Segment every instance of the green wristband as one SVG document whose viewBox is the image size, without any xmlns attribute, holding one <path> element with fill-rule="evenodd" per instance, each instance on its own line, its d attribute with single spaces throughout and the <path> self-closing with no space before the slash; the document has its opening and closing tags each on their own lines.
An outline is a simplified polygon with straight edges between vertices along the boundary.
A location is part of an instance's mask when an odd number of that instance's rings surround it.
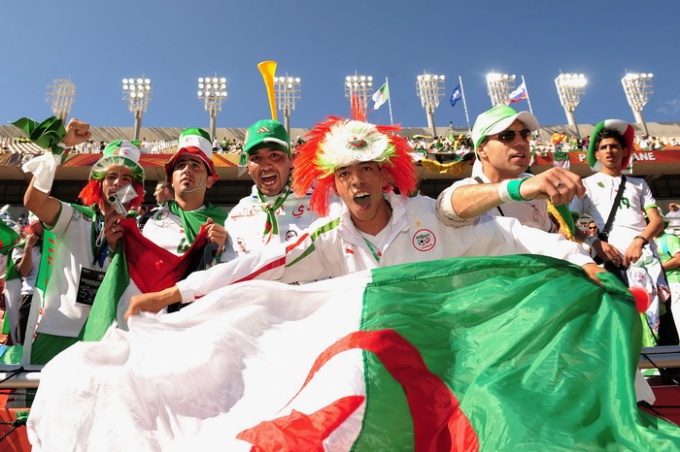
<svg viewBox="0 0 680 452">
<path fill-rule="evenodd" d="M 514 201 L 525 201 L 525 199 L 521 196 L 520 191 L 520 186 L 528 177 L 527 178 L 510 180 L 507 185 L 507 191 L 510 197 Z"/>
</svg>

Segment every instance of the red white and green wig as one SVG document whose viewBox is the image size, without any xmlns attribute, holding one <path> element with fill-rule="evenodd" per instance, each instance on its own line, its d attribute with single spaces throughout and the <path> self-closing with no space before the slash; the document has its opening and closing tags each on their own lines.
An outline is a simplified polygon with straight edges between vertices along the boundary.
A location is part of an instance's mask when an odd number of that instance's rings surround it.
<svg viewBox="0 0 680 452">
<path fill-rule="evenodd" d="M 109 171 L 116 167 L 123 167 L 129 170 L 133 179 L 133 186 L 138 194 L 144 194 L 144 171 L 139 162 L 141 152 L 136 144 L 126 140 L 116 140 L 109 143 L 103 151 L 103 157 L 92 166 L 89 177 L 89 182 L 80 192 L 79 197 L 85 205 L 99 204 L 103 200 L 102 193 L 102 182 Z M 131 202 L 130 207 L 135 208 L 141 205 L 144 197 L 141 195 Z"/>
<path fill-rule="evenodd" d="M 180 135 L 178 141 L 178 151 L 164 164 L 164 168 L 168 182 L 172 182 L 172 175 L 174 166 L 179 157 L 186 154 L 194 155 L 202 160 L 205 164 L 207 168 L 209 176 L 213 176 L 217 180 L 218 176 L 216 173 L 214 164 L 212 160 L 212 144 L 210 140 L 210 135 L 205 131 L 199 128 L 190 128 L 184 130 Z"/>
<path fill-rule="evenodd" d="M 411 155 L 412 150 L 406 138 L 396 135 L 400 130 L 399 126 L 375 125 L 361 121 L 331 117 L 326 121 L 316 125 L 306 136 L 306 141 L 297 148 L 299 152 L 294 161 L 292 189 L 299 196 L 304 196 L 313 185 L 313 190 L 309 208 L 321 215 L 327 215 L 331 195 L 334 190 L 334 171 L 338 168 L 361 162 L 375 162 L 387 171 L 391 180 L 383 189 L 387 192 L 392 191 L 395 186 L 404 198 L 416 190 L 417 178 Z"/>
<path fill-rule="evenodd" d="M 597 124 L 591 133 L 587 155 L 587 159 L 590 166 L 596 171 L 601 170 L 601 164 L 597 159 L 595 155 L 601 139 L 601 134 L 613 131 L 619 134 L 625 142 L 625 146 L 628 150 L 628 154 L 622 159 L 621 169 L 625 169 L 628 165 L 632 156 L 635 133 L 634 129 L 630 124 L 625 121 L 616 119 L 608 119 Z"/>
</svg>

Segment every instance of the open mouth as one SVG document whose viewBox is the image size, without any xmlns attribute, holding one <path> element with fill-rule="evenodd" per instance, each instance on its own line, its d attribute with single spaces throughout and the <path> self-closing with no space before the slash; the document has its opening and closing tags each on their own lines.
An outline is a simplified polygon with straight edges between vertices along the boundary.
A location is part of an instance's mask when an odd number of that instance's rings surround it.
<svg viewBox="0 0 680 452">
<path fill-rule="evenodd" d="M 271 185 L 275 183 L 276 179 L 276 175 L 269 175 L 265 176 L 262 176 L 262 183 L 265 185 Z"/>
<path fill-rule="evenodd" d="M 354 202 L 362 208 L 368 208 L 370 204 L 371 201 L 370 194 L 366 193 L 361 193 L 354 196 Z"/>
</svg>

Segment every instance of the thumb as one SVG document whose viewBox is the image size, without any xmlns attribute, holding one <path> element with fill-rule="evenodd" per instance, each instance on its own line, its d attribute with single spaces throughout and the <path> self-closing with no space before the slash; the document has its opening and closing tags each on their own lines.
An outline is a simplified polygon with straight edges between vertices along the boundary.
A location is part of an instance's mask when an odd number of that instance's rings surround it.
<svg viewBox="0 0 680 452">
<path fill-rule="evenodd" d="M 213 223 L 213 219 L 212 218 L 208 218 L 206 222 L 206 225 L 212 224 Z"/>
</svg>

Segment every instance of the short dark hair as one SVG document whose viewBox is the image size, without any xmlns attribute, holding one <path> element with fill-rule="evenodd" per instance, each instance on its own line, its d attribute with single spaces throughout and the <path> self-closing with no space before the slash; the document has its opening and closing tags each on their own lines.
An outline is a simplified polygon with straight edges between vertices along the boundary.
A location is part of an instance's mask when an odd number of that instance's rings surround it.
<svg viewBox="0 0 680 452">
<path fill-rule="evenodd" d="M 608 138 L 612 138 L 616 140 L 622 148 L 627 148 L 628 146 L 624 137 L 618 131 L 614 129 L 604 128 L 597 135 L 595 141 L 595 150 L 598 151 L 601 140 Z"/>
</svg>

